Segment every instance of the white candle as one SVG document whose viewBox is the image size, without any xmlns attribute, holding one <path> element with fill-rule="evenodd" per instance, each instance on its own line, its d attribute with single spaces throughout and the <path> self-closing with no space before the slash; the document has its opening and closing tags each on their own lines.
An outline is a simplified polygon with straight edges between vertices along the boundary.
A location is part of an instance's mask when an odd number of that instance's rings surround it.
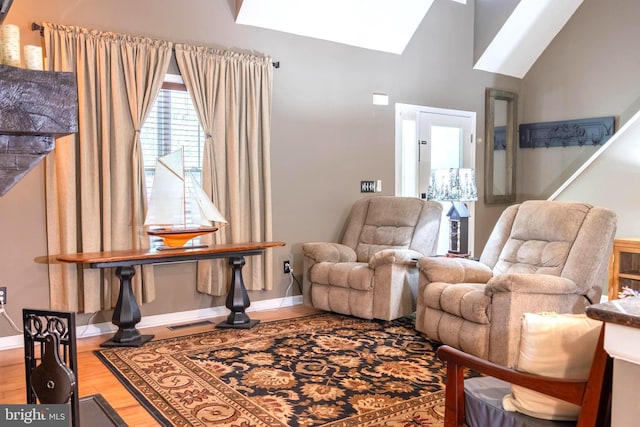
<svg viewBox="0 0 640 427">
<path fill-rule="evenodd" d="M 0 25 L 0 32 L 2 47 L 2 64 L 18 67 L 21 65 L 20 50 L 20 35 L 18 25 Z"/>
<path fill-rule="evenodd" d="M 24 47 L 25 65 L 27 69 L 36 70 L 43 71 L 43 64 L 42 47 L 33 45 L 25 45 Z"/>
</svg>

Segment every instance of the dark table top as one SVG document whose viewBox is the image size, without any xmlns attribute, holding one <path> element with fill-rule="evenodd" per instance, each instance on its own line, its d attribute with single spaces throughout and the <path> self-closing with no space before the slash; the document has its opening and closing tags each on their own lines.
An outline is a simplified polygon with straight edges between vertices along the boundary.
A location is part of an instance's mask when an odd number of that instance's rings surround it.
<svg viewBox="0 0 640 427">
<path fill-rule="evenodd" d="M 640 328 L 640 297 L 628 297 L 609 301 L 602 303 L 589 306 L 586 309 L 587 316 L 594 319 L 617 324 L 636 328 Z"/>
<path fill-rule="evenodd" d="M 85 253 L 61 254 L 56 257 L 58 261 L 70 263 L 83 264 L 99 268 L 106 267 L 131 266 L 144 264 L 159 263 L 218 258 L 233 256 L 256 255 L 261 253 L 270 248 L 285 246 L 285 242 L 272 241 L 268 242 L 254 242 L 221 244 L 195 248 L 183 247 L 160 251 L 155 249 L 125 250 Z"/>
</svg>

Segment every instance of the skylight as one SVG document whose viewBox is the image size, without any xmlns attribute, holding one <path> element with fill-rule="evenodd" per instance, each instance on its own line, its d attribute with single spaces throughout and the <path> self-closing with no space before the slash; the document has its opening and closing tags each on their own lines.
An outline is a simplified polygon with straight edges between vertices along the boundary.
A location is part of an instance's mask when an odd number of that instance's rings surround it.
<svg viewBox="0 0 640 427">
<path fill-rule="evenodd" d="M 570 18 L 584 0 L 521 0 L 515 8 L 512 13 L 474 66 L 475 69 L 497 73 L 520 78 L 524 76 L 553 39 Z"/>
<path fill-rule="evenodd" d="M 260 0 L 237 0 L 238 8 L 236 23 L 265 28 L 369 49 L 398 54 L 402 53 L 434 1 L 432 0 Z"/>
</svg>

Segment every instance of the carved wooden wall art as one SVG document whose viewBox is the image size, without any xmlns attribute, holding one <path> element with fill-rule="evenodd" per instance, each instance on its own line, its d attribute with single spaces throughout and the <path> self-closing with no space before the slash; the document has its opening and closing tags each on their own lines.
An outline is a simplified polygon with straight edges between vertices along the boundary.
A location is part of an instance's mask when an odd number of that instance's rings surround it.
<svg viewBox="0 0 640 427">
<path fill-rule="evenodd" d="M 603 145 L 614 133 L 614 125 L 615 121 L 613 116 L 609 117 L 605 117 L 562 121 L 541 123 L 523 124 L 519 125 L 519 148 L 556 147 L 578 146 L 593 145 Z"/>
</svg>

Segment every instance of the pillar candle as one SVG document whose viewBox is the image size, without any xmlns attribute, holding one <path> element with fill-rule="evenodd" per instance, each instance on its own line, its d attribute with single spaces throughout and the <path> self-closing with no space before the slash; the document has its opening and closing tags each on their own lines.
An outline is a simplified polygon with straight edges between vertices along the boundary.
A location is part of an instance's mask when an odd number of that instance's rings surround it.
<svg viewBox="0 0 640 427">
<path fill-rule="evenodd" d="M 43 71 L 43 66 L 42 47 L 33 45 L 24 45 L 25 68 L 32 70 L 36 70 Z"/>
<path fill-rule="evenodd" d="M 20 35 L 18 25 L 0 25 L 0 34 L 2 46 L 2 64 L 18 67 L 21 65 L 20 50 Z"/>
</svg>

